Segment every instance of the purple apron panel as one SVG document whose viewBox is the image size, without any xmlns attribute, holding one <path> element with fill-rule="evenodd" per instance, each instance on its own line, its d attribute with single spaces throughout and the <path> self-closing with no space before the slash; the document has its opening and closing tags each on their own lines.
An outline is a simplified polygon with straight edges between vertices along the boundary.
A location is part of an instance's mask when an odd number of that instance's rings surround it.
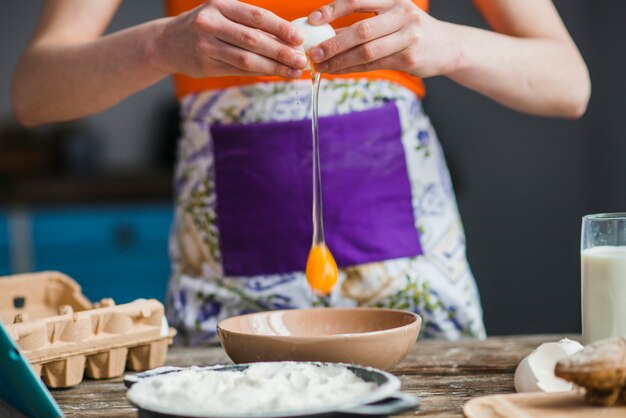
<svg viewBox="0 0 626 418">
<path fill-rule="evenodd" d="M 312 159 L 311 120 L 259 123 L 240 125 L 213 125 L 211 131 L 214 143 L 217 201 L 217 215 L 224 272 L 229 276 L 244 276 L 285 273 L 304 270 L 312 237 Z M 410 188 L 401 136 L 401 127 L 395 103 L 388 103 L 382 107 L 355 113 L 320 118 L 319 126 L 324 225 L 326 242 L 340 267 L 423 254 L 414 222 Z"/>
</svg>

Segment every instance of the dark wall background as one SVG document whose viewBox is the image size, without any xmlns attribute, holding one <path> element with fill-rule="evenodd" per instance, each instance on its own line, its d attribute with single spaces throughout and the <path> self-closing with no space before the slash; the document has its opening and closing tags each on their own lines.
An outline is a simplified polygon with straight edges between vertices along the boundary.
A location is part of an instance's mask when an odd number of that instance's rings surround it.
<svg viewBox="0 0 626 418">
<path fill-rule="evenodd" d="M 556 0 L 555 4 L 589 65 L 593 87 L 592 99 L 586 116 L 575 122 L 532 117 L 512 112 L 443 78 L 428 79 L 426 105 L 448 156 L 468 237 L 469 256 L 481 292 L 487 328 L 490 334 L 553 332 L 575 332 L 580 330 L 579 237 L 581 215 L 586 213 L 604 211 L 626 211 L 626 17 L 626 0 Z M 83 122 L 98 133 L 102 167 L 109 170 L 146 169 L 155 158 L 146 153 L 153 148 L 154 128 L 162 118 L 162 109 L 174 102 L 170 82 L 165 82 Z M 0 119 L 11 121 L 8 89 L 11 72 L 35 22 L 42 0 L 4 3 L 0 16 Z M 432 0 L 432 12 L 437 18 L 477 26 L 485 26 L 469 0 Z M 153 0 L 130 0 L 124 2 L 112 25 L 114 30 L 157 17 L 162 13 L 161 3 Z"/>
<path fill-rule="evenodd" d="M 592 81 L 592 96 L 586 116 L 575 122 L 532 117 L 510 111 L 444 78 L 427 79 L 426 107 L 438 132 L 449 160 L 467 233 L 469 258 L 481 292 L 487 331 L 491 334 L 580 331 L 580 273 L 579 258 L 580 218 L 584 213 L 626 211 L 626 2 L 622 0 L 556 0 L 555 4 L 588 64 Z M 484 23 L 469 1 L 433 0 L 431 14 L 441 19 L 484 27 Z"/>
<path fill-rule="evenodd" d="M 175 103 L 170 79 L 165 79 L 148 89 L 128 98 L 112 108 L 99 114 L 84 119 L 71 125 L 83 133 L 94 146 L 98 155 L 97 168 L 104 171 L 124 172 L 151 169 L 159 158 L 158 151 L 160 145 L 155 143 L 162 140 L 160 136 L 164 113 L 171 104 Z M 0 8 L 0 125 L 10 123 L 12 118 L 9 94 L 10 80 L 22 50 L 26 46 L 45 0 L 22 0 L 2 2 Z M 127 0 L 122 3 L 107 32 L 112 32 L 163 16 L 163 2 L 155 0 Z"/>
</svg>

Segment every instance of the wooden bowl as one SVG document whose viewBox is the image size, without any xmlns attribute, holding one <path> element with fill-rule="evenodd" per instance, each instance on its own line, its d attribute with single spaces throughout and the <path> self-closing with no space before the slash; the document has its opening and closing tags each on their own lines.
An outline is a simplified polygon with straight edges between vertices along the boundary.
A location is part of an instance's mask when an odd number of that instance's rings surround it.
<svg viewBox="0 0 626 418">
<path fill-rule="evenodd" d="M 346 363 L 373 367 L 385 370 L 391 369 L 403 359 L 417 340 L 422 320 L 418 315 L 410 312 L 389 309 L 367 308 L 318 308 L 261 312 L 224 319 L 218 325 L 218 332 L 221 343 L 229 357 L 236 363 L 245 363 L 265 361 L 310 361 Z"/>
</svg>

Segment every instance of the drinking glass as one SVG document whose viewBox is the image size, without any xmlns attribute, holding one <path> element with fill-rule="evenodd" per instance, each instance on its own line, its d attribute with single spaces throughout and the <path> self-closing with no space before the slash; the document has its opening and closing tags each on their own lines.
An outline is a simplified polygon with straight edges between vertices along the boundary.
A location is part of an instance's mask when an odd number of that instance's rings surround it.
<svg viewBox="0 0 626 418">
<path fill-rule="evenodd" d="M 581 276 L 582 322 L 583 342 L 587 344 L 610 337 L 626 337 L 626 213 L 589 214 L 584 216 L 582 222 L 581 247 Z"/>
</svg>

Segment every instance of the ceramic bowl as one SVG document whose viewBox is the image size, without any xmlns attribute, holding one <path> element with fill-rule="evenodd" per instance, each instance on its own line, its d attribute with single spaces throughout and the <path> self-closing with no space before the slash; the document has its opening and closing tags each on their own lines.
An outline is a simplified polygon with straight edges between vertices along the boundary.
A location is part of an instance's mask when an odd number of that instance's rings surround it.
<svg viewBox="0 0 626 418">
<path fill-rule="evenodd" d="M 391 369 L 403 359 L 417 340 L 422 320 L 418 315 L 410 312 L 389 309 L 367 308 L 317 308 L 261 312 L 224 319 L 218 325 L 218 331 L 221 343 L 229 357 L 236 363 L 245 363 L 265 361 L 310 361 L 346 363 L 373 367 L 385 370 Z"/>
</svg>

